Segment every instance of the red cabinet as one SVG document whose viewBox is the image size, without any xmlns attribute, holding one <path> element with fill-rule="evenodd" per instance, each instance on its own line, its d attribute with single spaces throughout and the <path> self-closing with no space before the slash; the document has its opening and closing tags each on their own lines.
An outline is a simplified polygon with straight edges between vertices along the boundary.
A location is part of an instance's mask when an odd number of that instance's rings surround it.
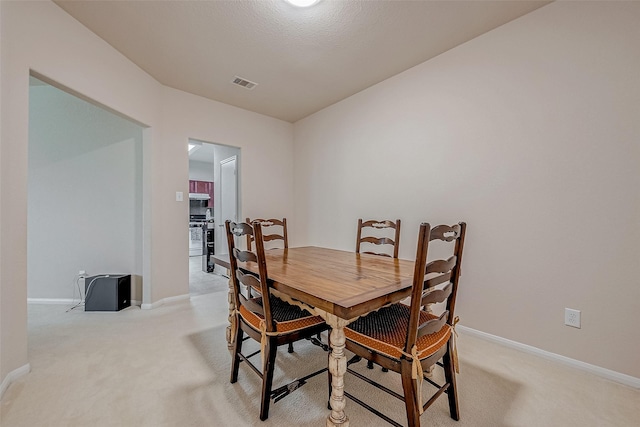
<svg viewBox="0 0 640 427">
<path fill-rule="evenodd" d="M 213 207 L 214 187 L 214 182 L 194 180 L 189 180 L 189 193 L 200 193 L 209 194 L 210 198 L 208 202 L 208 207 Z"/>
</svg>

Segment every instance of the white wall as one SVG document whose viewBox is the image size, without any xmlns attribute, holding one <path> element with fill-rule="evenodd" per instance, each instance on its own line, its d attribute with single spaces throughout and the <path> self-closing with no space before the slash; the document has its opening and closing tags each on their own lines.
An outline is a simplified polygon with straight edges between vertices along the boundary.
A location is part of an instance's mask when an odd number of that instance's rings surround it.
<svg viewBox="0 0 640 427">
<path fill-rule="evenodd" d="M 640 192 L 640 72 L 640 2 L 555 2 L 302 120 L 294 125 L 295 149 L 295 231 L 291 237 L 295 244 L 313 244 L 353 250 L 357 217 L 402 218 L 401 257 L 414 258 L 418 225 L 422 220 L 433 223 L 467 221 L 468 230 L 457 311 L 463 325 L 635 377 L 640 377 L 639 302 Z M 582 330 L 563 326 L 564 307 L 582 309 Z"/>
<path fill-rule="evenodd" d="M 140 279 L 142 272 L 142 127 L 49 85 L 33 85 L 30 89 L 29 120 L 28 227 L 28 297 L 33 298 L 68 299 L 79 296 L 75 280 L 80 269 L 91 275 L 110 273 L 132 274 L 133 298 L 141 300 Z"/>
<path fill-rule="evenodd" d="M 242 148 L 244 154 L 241 181 L 245 187 L 241 203 L 247 207 L 264 206 L 292 214 L 292 124 L 164 87 L 51 2 L 0 2 L 1 77 L 2 87 L 0 130 L 0 380 L 28 363 L 27 348 L 27 173 L 29 69 L 147 127 L 143 132 L 143 241 L 144 303 L 153 304 L 167 298 L 188 294 L 188 243 L 184 232 L 188 217 L 188 201 L 175 202 L 176 191 L 188 192 L 188 160 L 186 146 L 189 138 L 224 143 Z M 268 164 L 279 172 L 271 176 L 262 164 Z"/>
<path fill-rule="evenodd" d="M 208 141 L 217 144 L 240 148 L 239 171 L 239 180 L 240 218 L 257 215 L 262 212 L 274 212 L 274 215 L 291 217 L 293 213 L 293 141 L 292 124 L 218 103 L 213 103 L 205 99 L 169 88 L 164 88 L 163 109 L 167 117 L 172 117 L 172 131 L 167 137 L 175 141 L 183 141 L 184 146 L 188 137 L 201 141 Z M 217 147 L 213 157 L 221 160 L 228 157 L 229 152 L 223 151 L 224 147 Z M 189 114 L 183 114 L 184 105 L 189 100 L 193 106 Z M 217 184 L 213 195 L 216 200 L 214 206 L 219 205 L 218 196 L 220 192 Z M 216 233 L 216 241 L 221 241 Z M 206 107 L 213 104 L 216 108 Z"/>
</svg>

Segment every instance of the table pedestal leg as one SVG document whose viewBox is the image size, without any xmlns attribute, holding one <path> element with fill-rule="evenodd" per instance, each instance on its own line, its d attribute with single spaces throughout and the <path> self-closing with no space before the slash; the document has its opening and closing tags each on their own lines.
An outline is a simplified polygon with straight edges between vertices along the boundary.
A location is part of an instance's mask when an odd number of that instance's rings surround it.
<svg viewBox="0 0 640 427">
<path fill-rule="evenodd" d="M 332 328 L 330 336 L 330 344 L 332 349 L 328 359 L 328 368 L 332 375 L 332 392 L 330 398 L 331 412 L 327 419 L 326 424 L 327 427 L 349 427 L 349 421 L 344 411 L 346 400 L 344 394 L 344 378 L 347 368 L 347 359 L 344 352 L 345 346 L 345 340 L 344 327 L 348 322 L 328 313 L 324 313 L 325 320 Z"/>
<path fill-rule="evenodd" d="M 228 302 L 229 308 L 228 317 L 229 325 L 226 329 L 226 338 L 228 347 L 231 351 L 233 348 L 233 340 L 235 336 L 236 322 L 236 318 L 235 313 L 236 309 L 235 305 L 234 292 L 232 280 L 229 270 L 226 271 L 229 277 L 228 287 L 229 285 L 228 298 Z"/>
</svg>

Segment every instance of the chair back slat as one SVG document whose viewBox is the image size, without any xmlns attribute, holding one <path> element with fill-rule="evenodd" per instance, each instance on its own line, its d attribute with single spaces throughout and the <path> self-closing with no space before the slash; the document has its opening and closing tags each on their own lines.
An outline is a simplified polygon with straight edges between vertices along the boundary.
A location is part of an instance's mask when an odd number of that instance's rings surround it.
<svg viewBox="0 0 640 427">
<path fill-rule="evenodd" d="M 428 223 L 421 224 L 419 234 L 414 273 L 409 322 L 405 347 L 405 351 L 409 353 L 419 337 L 437 332 L 447 323 L 453 325 L 455 302 L 460 274 L 460 270 L 467 223 L 461 222 L 454 225 L 441 225 L 431 228 Z M 449 258 L 433 260 L 427 264 L 429 243 L 436 240 L 449 243 L 453 246 L 452 254 Z M 441 303 L 445 305 L 443 312 L 438 318 L 419 324 L 423 307 Z"/>
<path fill-rule="evenodd" d="M 450 283 L 442 289 L 437 289 L 427 292 L 423 293 L 420 305 L 423 307 L 429 304 L 435 304 L 444 302 L 451 294 L 453 287 L 454 286 Z"/>
<path fill-rule="evenodd" d="M 455 266 L 457 261 L 456 256 L 452 256 L 446 260 L 439 259 L 441 260 L 435 260 L 428 263 L 426 267 L 426 274 L 435 273 L 445 273 L 451 271 Z"/>
<path fill-rule="evenodd" d="M 230 223 L 232 224 L 231 233 L 236 236 L 239 237 L 243 235 L 248 235 L 253 236 L 253 230 L 251 226 L 247 223 Z"/>
<path fill-rule="evenodd" d="M 391 228 L 396 229 L 397 227 L 397 223 L 389 220 L 384 220 L 380 221 L 376 220 L 370 220 L 362 222 L 362 227 L 369 227 L 381 229 L 386 228 Z"/>
<path fill-rule="evenodd" d="M 394 222 L 387 220 L 370 220 L 364 221 L 360 218 L 358 221 L 356 245 L 356 253 L 361 253 L 361 245 L 364 243 L 373 245 L 382 249 L 386 246 L 391 248 L 393 254 L 370 249 L 362 252 L 368 254 L 398 257 L 401 221 L 399 219 Z M 387 229 L 393 231 L 393 238 L 388 236 L 379 236 L 380 232 Z M 377 231 L 370 231 L 373 235 L 363 236 L 363 229 L 371 228 Z"/>
<path fill-rule="evenodd" d="M 386 257 L 391 257 L 391 255 L 389 254 L 384 253 L 380 253 L 368 251 L 363 251 L 362 254 L 367 254 Z"/>
<path fill-rule="evenodd" d="M 388 244 L 393 245 L 395 244 L 393 240 L 387 237 L 375 238 L 377 237 L 368 236 L 367 237 L 361 238 L 360 241 L 362 243 L 371 243 L 377 245 Z"/>
<path fill-rule="evenodd" d="M 243 262 L 257 262 L 257 256 L 255 253 L 248 251 L 243 251 L 237 248 L 234 248 L 234 256 L 238 261 Z"/>
<path fill-rule="evenodd" d="M 267 235 L 263 234 L 263 242 L 269 242 L 281 240 L 284 248 L 287 250 L 288 246 L 287 223 L 286 218 L 280 219 L 273 218 L 267 219 L 261 219 L 259 218 L 251 220 L 250 218 L 246 218 L 246 223 L 251 224 L 258 221 L 261 225 L 263 233 L 268 230 L 270 234 Z M 247 246 L 248 250 L 252 250 L 252 245 L 255 239 L 254 235 L 249 235 L 247 238 Z"/>
<path fill-rule="evenodd" d="M 283 235 L 277 234 L 269 234 L 271 235 L 266 235 L 264 236 L 264 240 L 265 242 L 269 241 L 278 240 L 282 240 L 284 239 Z"/>
<path fill-rule="evenodd" d="M 449 257 L 449 259 L 445 260 L 440 259 L 429 262 L 426 267 L 426 271 L 423 289 L 427 289 L 432 288 L 443 283 L 449 282 L 452 276 L 452 270 L 455 268 L 457 261 L 456 255 Z"/>
<path fill-rule="evenodd" d="M 264 310 L 263 306 L 257 303 L 252 299 L 247 299 L 244 295 L 240 294 L 239 296 L 240 304 L 250 311 L 261 315 L 264 316 Z"/>
<path fill-rule="evenodd" d="M 237 272 L 237 278 L 239 282 L 248 287 L 255 288 L 253 289 L 260 290 L 261 288 L 261 284 L 259 278 L 255 277 L 253 274 L 245 273 L 238 269 Z"/>
<path fill-rule="evenodd" d="M 443 283 L 451 281 L 450 280 L 452 275 L 451 271 L 448 272 L 437 276 L 433 276 L 428 279 L 427 280 L 425 275 L 424 289 L 427 289 L 432 288 Z"/>
<path fill-rule="evenodd" d="M 458 238 L 461 232 L 461 228 L 460 224 L 451 226 L 447 225 L 440 225 L 435 227 L 431 230 L 430 237 L 429 241 L 436 240 L 440 240 L 450 242 Z"/>
<path fill-rule="evenodd" d="M 438 318 L 432 319 L 418 326 L 416 339 L 417 339 L 423 336 L 435 333 L 441 330 L 443 326 L 447 323 L 447 319 L 449 315 L 448 311 L 444 311 Z"/>
</svg>

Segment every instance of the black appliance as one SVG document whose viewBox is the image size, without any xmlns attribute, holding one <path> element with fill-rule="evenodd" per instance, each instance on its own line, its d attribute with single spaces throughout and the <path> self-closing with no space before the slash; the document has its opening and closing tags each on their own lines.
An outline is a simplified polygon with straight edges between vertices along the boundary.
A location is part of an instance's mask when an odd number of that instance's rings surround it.
<svg viewBox="0 0 640 427">
<path fill-rule="evenodd" d="M 190 208 L 189 210 L 191 215 L 195 215 L 202 216 L 204 220 L 204 218 L 206 214 L 206 210 L 208 209 L 208 200 L 194 200 L 190 199 L 189 204 Z"/>
<path fill-rule="evenodd" d="M 194 214 L 192 210 L 190 215 L 189 226 L 189 256 L 200 256 L 205 254 L 205 251 L 203 251 L 204 233 L 204 228 L 206 225 L 206 214 Z"/>
<path fill-rule="evenodd" d="M 131 305 L 131 275 L 113 274 L 105 274 L 101 275 L 91 276 L 85 278 L 85 311 L 119 311 Z"/>
<path fill-rule="evenodd" d="M 203 257 L 202 270 L 206 272 L 213 272 L 214 268 L 214 263 L 211 258 L 214 254 L 214 229 L 208 227 L 209 224 L 213 225 L 213 222 L 209 222 L 203 229 Z"/>
</svg>

